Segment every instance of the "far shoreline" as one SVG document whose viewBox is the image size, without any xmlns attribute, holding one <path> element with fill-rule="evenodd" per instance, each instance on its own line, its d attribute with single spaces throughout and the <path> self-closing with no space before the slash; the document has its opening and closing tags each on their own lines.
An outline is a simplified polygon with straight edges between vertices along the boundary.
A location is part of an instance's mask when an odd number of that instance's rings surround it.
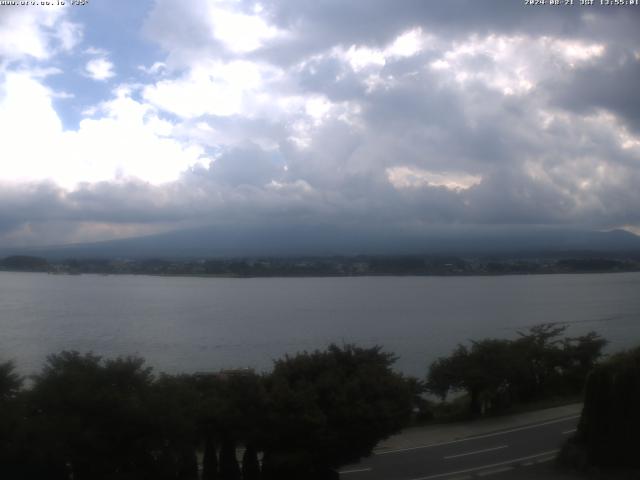
<svg viewBox="0 0 640 480">
<path fill-rule="evenodd" d="M 383 273 L 377 274 L 373 273 L 361 274 L 303 274 L 281 275 L 244 275 L 222 274 L 150 273 L 136 273 L 132 272 L 110 273 L 91 272 L 71 273 L 61 273 L 41 271 L 9 270 L 0 270 L 0 273 L 44 274 L 54 276 L 70 277 L 87 275 L 96 276 L 124 276 L 170 278 L 192 278 L 215 279 L 275 279 L 298 278 L 307 279 L 316 278 L 320 279 L 331 278 L 449 278 L 472 278 L 505 277 L 548 276 L 574 275 L 621 274 L 640 273 L 640 269 L 627 270 L 564 272 L 529 272 L 507 273 L 476 273 L 444 274 L 431 273 L 419 274 L 387 274 Z"/>
</svg>

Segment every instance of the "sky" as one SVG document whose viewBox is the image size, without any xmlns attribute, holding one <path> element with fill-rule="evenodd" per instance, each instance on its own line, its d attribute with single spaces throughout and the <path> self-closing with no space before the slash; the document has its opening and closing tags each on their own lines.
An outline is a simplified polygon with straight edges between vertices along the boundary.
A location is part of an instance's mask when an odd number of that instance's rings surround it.
<svg viewBox="0 0 640 480">
<path fill-rule="evenodd" d="M 640 230 L 640 6 L 582 6 L 579 0 L 553 5 L 528 5 L 518 0 L 272 0 L 92 0 L 77 2 L 53 0 L 0 5 L 0 246 L 34 246 L 105 240 L 208 225 L 229 228 L 266 225 L 303 225 L 419 232 L 451 226 L 470 228 L 542 226 Z"/>
</svg>

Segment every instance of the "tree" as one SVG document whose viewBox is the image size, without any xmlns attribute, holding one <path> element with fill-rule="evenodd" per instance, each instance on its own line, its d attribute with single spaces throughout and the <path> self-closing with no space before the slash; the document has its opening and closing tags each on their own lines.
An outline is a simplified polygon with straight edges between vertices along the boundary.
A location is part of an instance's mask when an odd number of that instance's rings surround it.
<svg viewBox="0 0 640 480">
<path fill-rule="evenodd" d="M 172 375 L 162 374 L 151 386 L 149 399 L 146 407 L 148 414 L 153 420 L 149 434 L 153 440 L 152 445 L 156 450 L 152 451 L 152 455 L 162 457 L 162 466 L 157 469 L 159 478 L 191 480 L 196 479 L 198 470 L 197 459 L 195 454 L 199 440 L 197 425 L 199 401 L 199 395 L 191 375 Z"/>
<path fill-rule="evenodd" d="M 632 350 L 614 355 L 610 360 L 594 369 L 588 378 L 585 394 L 585 400 L 576 438 L 574 441 L 585 448 L 588 464 L 604 467 L 625 467 L 640 468 L 640 411 L 638 407 L 640 403 L 640 346 Z"/>
<path fill-rule="evenodd" d="M 325 351 L 305 352 L 276 362 L 273 372 L 267 379 L 267 390 L 269 397 L 267 431 L 270 435 L 264 440 L 263 478 L 328 478 L 331 470 L 369 455 L 377 442 L 401 429 L 411 416 L 413 389 L 409 382 L 390 368 L 395 360 L 393 355 L 383 352 L 380 347 L 365 349 L 349 345 L 342 347 L 332 345 Z"/>
<path fill-rule="evenodd" d="M 514 380 L 514 388 L 519 399 L 524 402 L 534 400 L 543 396 L 558 387 L 563 365 L 567 357 L 561 348 L 562 342 L 561 335 L 565 333 L 567 325 L 560 326 L 553 323 L 544 323 L 532 327 L 526 332 L 518 332 L 519 338 L 514 341 L 514 348 L 517 354 L 517 376 Z"/>
<path fill-rule="evenodd" d="M 15 366 L 13 362 L 0 363 L 0 476 L 10 478 L 16 475 L 19 464 L 20 447 L 23 443 L 22 436 L 24 432 L 23 415 L 21 397 L 21 388 L 24 380 L 15 372 Z"/>
<path fill-rule="evenodd" d="M 470 403 L 469 410 L 471 415 L 479 415 L 500 401 L 500 397 L 509 396 L 512 376 L 511 365 L 513 351 L 510 342 L 505 340 L 487 339 L 472 342 L 470 349 L 460 344 L 449 357 L 442 357 L 432 363 L 427 379 L 427 385 L 429 390 L 444 400 L 449 392 L 464 391 L 468 394 Z"/>
<path fill-rule="evenodd" d="M 594 332 L 575 338 L 560 338 L 568 327 L 552 324 L 543 324 L 532 327 L 527 332 L 518 332 L 519 338 L 514 340 L 488 339 L 472 341 L 470 347 L 460 345 L 447 357 L 441 357 L 431 364 L 427 377 L 427 387 L 430 392 L 438 396 L 444 401 L 450 392 L 464 391 L 469 399 L 469 413 L 473 416 L 481 414 L 488 410 L 498 410 L 519 402 L 529 402 L 545 396 L 575 394 L 581 390 L 588 372 L 595 366 L 607 342 Z"/>
<path fill-rule="evenodd" d="M 160 449 L 154 438 L 154 426 L 156 419 L 149 415 L 150 387 L 153 379 L 150 368 L 145 367 L 142 359 L 130 357 L 103 362 L 100 357 L 90 354 L 81 355 L 77 352 L 63 352 L 49 357 L 43 370 L 35 379 L 30 399 L 31 421 L 35 435 L 39 443 L 33 450 L 39 458 L 35 462 L 44 462 L 58 470 L 65 470 L 77 480 L 89 479 L 93 480 L 137 477 L 143 479 L 149 477 L 154 459 L 153 452 Z"/>
<path fill-rule="evenodd" d="M 255 452 L 264 435 L 264 423 L 266 404 L 266 395 L 262 377 L 249 370 L 236 370 L 207 375 L 199 375 L 194 379 L 200 398 L 197 423 L 205 444 L 203 474 L 205 478 L 237 479 L 240 475 L 240 469 L 235 453 L 236 445 L 244 445 L 247 450 Z M 220 445 L 219 463 L 216 455 L 217 445 Z M 219 466 L 219 478 L 217 470 Z"/>
<path fill-rule="evenodd" d="M 573 392 L 581 391 L 584 385 L 585 380 L 590 372 L 596 366 L 598 361 L 602 356 L 602 350 L 609 343 L 595 332 L 592 331 L 582 336 L 571 338 L 567 338 L 563 340 L 563 351 L 565 358 L 563 365 L 564 372 L 563 379 L 567 388 Z"/>
<path fill-rule="evenodd" d="M 0 402 L 4 403 L 14 398 L 19 393 L 23 383 L 23 379 L 15 372 L 15 364 L 11 361 L 0 363 Z"/>
</svg>

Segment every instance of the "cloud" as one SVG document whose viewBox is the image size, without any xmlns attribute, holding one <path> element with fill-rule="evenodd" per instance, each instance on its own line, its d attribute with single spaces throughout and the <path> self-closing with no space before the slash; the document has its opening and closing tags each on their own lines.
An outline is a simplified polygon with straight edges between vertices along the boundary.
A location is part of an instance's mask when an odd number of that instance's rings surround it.
<svg viewBox="0 0 640 480">
<path fill-rule="evenodd" d="M 3 6 L 0 18 L 0 65 L 3 60 L 14 61 L 29 58 L 39 60 L 46 60 L 62 51 L 70 51 L 78 44 L 82 36 L 82 30 L 79 25 L 68 20 L 67 9 L 63 8 L 30 8 L 23 6 Z"/>
<path fill-rule="evenodd" d="M 552 96 L 555 103 L 559 106 L 579 114 L 588 114 L 601 109 L 608 111 L 623 118 L 636 133 L 640 132 L 640 98 L 634 90 L 640 75 L 640 61 L 631 47 L 614 49 L 598 59 L 599 61 L 577 66 L 566 76 L 560 79 L 556 88 L 552 90 Z"/>
<path fill-rule="evenodd" d="M 148 16 L 144 28 L 147 36 L 156 41 L 169 53 L 169 64 L 181 65 L 203 54 L 218 56 L 249 53 L 259 49 L 275 39 L 286 39 L 286 32 L 270 24 L 263 12 L 263 7 L 258 3 L 251 5 L 233 0 L 219 0 L 212 2 L 194 1 L 179 6 L 169 0 L 156 0 L 155 4 Z"/>
<path fill-rule="evenodd" d="M 54 93 L 37 79 L 26 73 L 10 73 L 0 85 L 0 128 L 10 133 L 0 145 L 0 156 L 3 160 L 2 179 L 16 181 L 50 180 L 69 189 L 83 182 L 95 182 L 130 176 L 154 183 L 160 183 L 175 180 L 182 171 L 207 159 L 204 149 L 198 145 L 171 137 L 173 124 L 159 116 L 153 108 L 132 98 L 133 91 L 125 87 L 117 88 L 112 99 L 99 104 L 94 110 L 94 115 L 82 119 L 77 130 L 65 130 L 53 104 Z"/>
<path fill-rule="evenodd" d="M 162 80 L 153 85 L 146 86 L 143 92 L 144 98 L 151 103 L 165 110 L 184 118 L 192 118 L 204 115 L 230 116 L 240 114 L 248 114 L 259 100 L 257 96 L 270 74 L 269 69 L 253 63 L 244 61 L 235 61 L 227 63 L 215 62 L 209 64 L 203 62 L 194 66 L 186 75 L 176 78 Z"/>
<path fill-rule="evenodd" d="M 95 58 L 87 62 L 85 66 L 85 72 L 88 76 L 94 80 L 99 81 L 104 81 L 109 79 L 115 77 L 114 64 L 105 58 Z"/>
<path fill-rule="evenodd" d="M 478 176 L 474 176 L 466 174 L 460 174 L 449 172 L 433 173 L 425 170 L 403 166 L 389 167 L 386 171 L 389 182 L 397 189 L 417 188 L 426 187 L 442 187 L 455 191 L 466 190 L 480 183 L 482 178 Z"/>
<path fill-rule="evenodd" d="M 26 31 L 36 35 L 15 51 L 0 79 L 0 127 L 13 133 L 0 146 L 2 178 L 8 187 L 4 199 L 13 208 L 0 210 L 1 243 L 31 238 L 88 239 L 204 224 L 249 225 L 269 223 L 426 229 L 429 225 L 492 225 L 539 224 L 586 225 L 596 228 L 640 225 L 640 134 L 640 109 L 634 89 L 640 75 L 638 9 L 566 8 L 525 8 L 517 2 L 443 2 L 363 0 L 321 2 L 281 0 L 259 4 L 250 0 L 177 2 L 155 0 L 142 26 L 145 38 L 158 48 L 148 59 L 128 65 L 123 45 L 95 45 L 84 50 L 90 62 L 70 69 L 76 73 L 85 67 L 88 77 L 80 87 L 61 81 L 70 64 L 61 60 L 83 29 L 74 25 L 59 46 L 50 50 L 55 26 L 71 20 L 61 13 L 33 14 L 0 27 L 1 32 Z M 60 91 L 74 94 L 68 101 L 82 112 L 75 128 L 66 128 L 61 120 Z"/>
</svg>

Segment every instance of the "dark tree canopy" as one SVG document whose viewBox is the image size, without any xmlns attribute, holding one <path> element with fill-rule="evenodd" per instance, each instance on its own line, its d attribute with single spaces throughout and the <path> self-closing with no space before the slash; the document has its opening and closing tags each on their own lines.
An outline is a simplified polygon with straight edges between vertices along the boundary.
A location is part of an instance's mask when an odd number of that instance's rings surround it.
<svg viewBox="0 0 640 480">
<path fill-rule="evenodd" d="M 266 442 L 265 449 L 269 460 L 275 464 L 287 464 L 294 468 L 333 468 L 355 461 L 368 454 L 379 441 L 400 430 L 409 418 L 412 408 L 413 389 L 408 381 L 390 369 L 396 358 L 379 347 L 365 349 L 349 345 L 342 347 L 331 345 L 327 350 L 299 354 L 276 362 L 273 373 L 268 380 L 269 402 L 269 431 L 274 433 Z"/>
<path fill-rule="evenodd" d="M 153 380 L 150 368 L 145 367 L 142 359 L 133 357 L 102 361 L 98 356 L 73 352 L 64 352 L 49 357 L 41 373 L 35 377 L 33 388 L 28 397 L 33 435 L 41 443 L 33 450 L 37 456 L 34 463 L 47 464 L 47 457 L 51 464 L 47 467 L 65 471 L 75 479 L 123 478 L 122 474 L 137 475 L 141 478 L 147 478 L 156 461 L 155 452 L 160 456 L 162 439 L 157 433 L 158 418 L 152 415 L 154 402 L 151 388 Z"/>
<path fill-rule="evenodd" d="M 0 404 L 13 398 L 17 395 L 21 388 L 24 380 L 16 373 L 14 363 L 10 361 L 8 362 L 0 363 Z"/>
<path fill-rule="evenodd" d="M 492 339 L 471 342 L 471 346 L 460 345 L 447 357 L 441 357 L 431 364 L 427 378 L 427 389 L 444 400 L 450 392 L 463 391 L 468 394 L 470 415 L 478 415 L 487 410 L 498 410 L 518 402 L 528 402 L 548 396 L 580 393 L 586 377 L 600 357 L 607 342 L 594 332 L 575 338 L 561 338 L 567 327 L 553 324 L 543 324 L 532 327 L 526 332 L 519 332 L 519 338 L 514 340 Z"/>
<path fill-rule="evenodd" d="M 607 467 L 627 467 L 640 468 L 640 385 L 640 346 L 632 350 L 615 355 L 603 364 L 596 367 L 588 377 L 585 395 L 585 402 L 575 441 L 585 447 L 588 461 L 592 465 Z"/>
</svg>

